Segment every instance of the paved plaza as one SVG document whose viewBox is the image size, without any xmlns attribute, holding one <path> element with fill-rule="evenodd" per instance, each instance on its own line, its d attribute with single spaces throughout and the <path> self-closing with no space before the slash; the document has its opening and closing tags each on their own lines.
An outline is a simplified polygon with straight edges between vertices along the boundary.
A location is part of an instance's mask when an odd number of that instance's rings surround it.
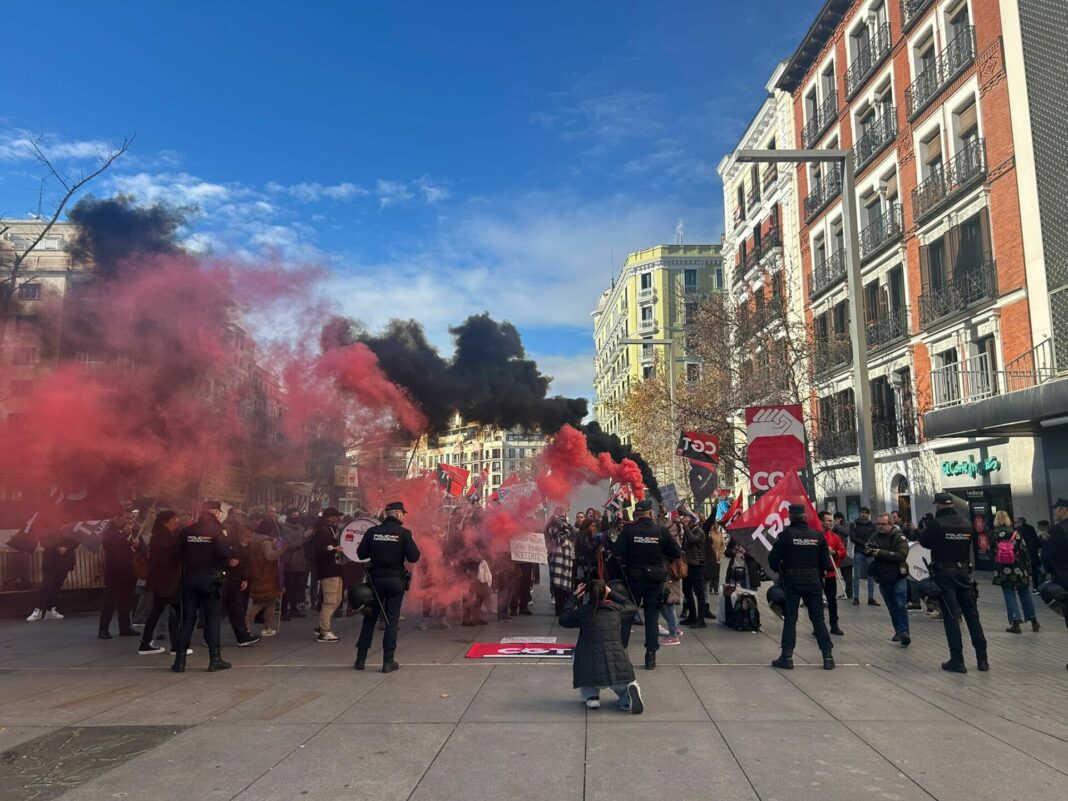
<svg viewBox="0 0 1068 801">
<path fill-rule="evenodd" d="M 96 617 L 87 614 L 39 624 L 0 621 L 0 801 L 31 799 L 271 800 L 294 799 L 510 799 L 763 799 L 895 799 L 1051 799 L 1063 797 L 1068 775 L 1068 637 L 1063 620 L 1040 608 L 1041 633 L 1008 634 L 999 591 L 983 586 L 982 614 L 990 642 L 990 672 L 961 675 L 945 674 L 937 668 L 946 655 L 941 623 L 912 612 L 913 645 L 906 650 L 889 641 L 891 629 L 885 608 L 844 606 L 845 638 L 836 638 L 837 671 L 825 672 L 804 620 L 793 672 L 780 672 L 766 665 L 778 652 L 779 621 L 765 612 L 763 633 L 736 633 L 717 625 L 685 634 L 680 647 L 661 648 L 656 671 L 637 670 L 647 706 L 641 717 L 620 713 L 610 704 L 588 712 L 570 688 L 571 668 L 566 660 L 466 660 L 468 645 L 518 635 L 553 636 L 570 643 L 574 633 L 557 626 L 542 595 L 535 604 L 536 614 L 507 624 L 419 632 L 411 610 L 402 628 L 399 673 L 380 674 L 380 652 L 372 653 L 366 673 L 351 670 L 358 617 L 340 621 L 338 645 L 317 644 L 307 620 L 284 624 L 279 636 L 248 649 L 223 648 L 235 669 L 208 675 L 204 648 L 199 646 L 185 675 L 172 674 L 167 656 L 138 657 L 135 638 L 96 639 Z M 630 656 L 641 662 L 640 635 L 636 632 Z"/>
</svg>

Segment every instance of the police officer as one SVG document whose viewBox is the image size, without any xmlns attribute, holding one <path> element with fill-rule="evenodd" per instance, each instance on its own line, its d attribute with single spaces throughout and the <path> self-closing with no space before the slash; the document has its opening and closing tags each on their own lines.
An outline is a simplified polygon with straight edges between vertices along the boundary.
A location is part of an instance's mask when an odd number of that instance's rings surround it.
<svg viewBox="0 0 1068 801">
<path fill-rule="evenodd" d="M 209 651 L 209 672 L 229 669 L 231 664 L 221 659 L 220 634 L 222 607 L 222 587 L 226 568 L 237 560 L 233 559 L 230 545 L 220 520 L 222 515 L 220 501 L 206 501 L 203 506 L 199 521 L 181 531 L 176 546 L 176 560 L 182 568 L 181 590 L 182 622 L 172 671 L 184 673 L 187 653 L 196 625 L 199 610 L 204 609 L 204 632 Z"/>
<path fill-rule="evenodd" d="M 769 567 L 779 574 L 786 597 L 780 656 L 771 663 L 773 667 L 792 670 L 799 605 L 803 599 L 823 656 L 823 668 L 831 671 L 835 666 L 832 654 L 832 643 L 823 617 L 823 601 L 824 589 L 822 576 L 834 570 L 826 538 L 822 532 L 807 526 L 805 506 L 793 503 L 788 509 L 790 524 L 777 538 L 769 554 Z"/>
<path fill-rule="evenodd" d="M 372 643 L 375 626 L 381 611 L 386 615 L 386 628 L 383 639 L 383 674 L 398 670 L 399 664 L 394 660 L 401 607 L 406 586 L 405 562 L 416 563 L 421 556 L 411 531 L 403 526 L 406 513 L 403 502 L 390 502 L 385 508 L 385 518 L 382 523 L 367 530 L 357 550 L 359 559 L 369 559 L 368 575 L 378 601 L 363 622 L 357 645 L 357 658 L 354 665 L 356 670 L 364 670 L 368 651 Z"/>
<path fill-rule="evenodd" d="M 970 522 L 961 517 L 955 509 L 952 494 L 939 492 L 935 494 L 935 517 L 927 525 L 920 536 L 920 544 L 932 551 L 931 572 L 941 591 L 940 601 L 943 621 L 950 652 L 950 659 L 942 664 L 942 670 L 966 674 L 959 617 L 963 615 L 968 627 L 980 672 L 989 670 L 986 639 L 980 622 L 971 579 L 971 555 L 973 531 Z"/>
<path fill-rule="evenodd" d="M 653 520 L 653 504 L 651 500 L 640 500 L 635 505 L 635 521 L 622 529 L 613 547 L 614 554 L 623 562 L 625 576 L 635 603 L 640 602 L 643 609 L 645 632 L 645 669 L 652 670 L 656 668 L 656 652 L 659 648 L 658 632 L 659 628 L 658 613 L 667 577 L 666 561 L 681 558 L 681 549 L 666 529 Z"/>
</svg>

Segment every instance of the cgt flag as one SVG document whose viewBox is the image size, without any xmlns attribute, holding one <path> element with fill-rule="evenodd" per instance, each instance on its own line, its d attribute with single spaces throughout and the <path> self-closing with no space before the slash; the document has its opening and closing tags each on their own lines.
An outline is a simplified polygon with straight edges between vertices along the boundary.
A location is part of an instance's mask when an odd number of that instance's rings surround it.
<svg viewBox="0 0 1068 801">
<path fill-rule="evenodd" d="M 676 454 L 690 460 L 716 465 L 719 461 L 719 436 L 684 430 L 681 434 L 676 449 Z"/>
<path fill-rule="evenodd" d="M 747 455 L 753 495 L 758 495 L 771 489 L 791 471 L 801 472 L 807 468 L 807 459 L 802 408 L 800 404 L 787 405 L 747 407 L 745 414 L 747 430 Z"/>
<path fill-rule="evenodd" d="M 788 509 L 791 504 L 800 503 L 806 507 L 807 522 L 810 527 L 820 530 L 821 525 L 815 509 L 796 472 L 791 471 L 752 506 L 727 527 L 728 532 L 745 550 L 759 562 L 766 572 L 771 573 L 768 556 L 774 543 L 789 522 Z"/>
<path fill-rule="evenodd" d="M 459 467 L 442 463 L 438 465 L 436 473 L 436 479 L 438 484 L 442 491 L 457 497 L 461 497 L 469 477 L 469 471 Z"/>
<path fill-rule="evenodd" d="M 691 459 L 689 463 L 688 480 L 695 504 L 700 505 L 713 496 L 718 488 L 718 473 L 715 465 L 707 462 Z"/>
<path fill-rule="evenodd" d="M 486 482 L 488 475 L 488 471 L 484 468 L 481 473 L 473 478 L 470 486 L 465 493 L 464 496 L 471 504 L 478 503 L 481 498 L 482 489 Z"/>
</svg>

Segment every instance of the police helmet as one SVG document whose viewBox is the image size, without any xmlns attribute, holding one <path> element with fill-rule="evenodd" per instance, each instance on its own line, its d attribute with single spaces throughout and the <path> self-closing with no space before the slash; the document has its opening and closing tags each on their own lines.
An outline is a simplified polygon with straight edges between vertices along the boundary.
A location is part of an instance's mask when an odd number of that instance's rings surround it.
<svg viewBox="0 0 1068 801">
<path fill-rule="evenodd" d="M 784 588 L 780 584 L 776 583 L 770 586 L 766 594 L 766 600 L 773 613 L 783 619 L 786 602 L 786 596 Z"/>
<path fill-rule="evenodd" d="M 349 594 L 349 600 L 350 606 L 353 610 L 368 613 L 374 605 L 376 600 L 374 592 L 371 586 L 365 583 L 356 583 L 351 588 Z"/>
<path fill-rule="evenodd" d="M 928 577 L 918 581 L 918 592 L 921 598 L 934 600 L 941 597 L 941 590 L 935 579 Z"/>
<path fill-rule="evenodd" d="M 1052 581 L 1046 581 L 1039 588 L 1039 592 L 1041 597 L 1048 607 L 1058 613 L 1066 614 L 1066 609 L 1068 609 L 1068 591 L 1063 586 Z"/>
</svg>

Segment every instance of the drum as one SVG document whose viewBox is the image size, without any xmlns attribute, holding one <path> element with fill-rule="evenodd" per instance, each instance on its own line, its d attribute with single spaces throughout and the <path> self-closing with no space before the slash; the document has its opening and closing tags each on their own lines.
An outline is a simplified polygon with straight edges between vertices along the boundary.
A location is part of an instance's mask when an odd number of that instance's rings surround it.
<svg viewBox="0 0 1068 801">
<path fill-rule="evenodd" d="M 920 581 L 930 576 L 929 564 L 931 559 L 931 551 L 917 542 L 912 542 L 907 557 L 906 562 L 910 576 L 915 580 Z"/>
<path fill-rule="evenodd" d="M 340 537 L 341 550 L 348 559 L 357 562 L 367 562 L 368 560 L 358 559 L 357 550 L 367 530 L 378 523 L 374 519 L 360 517 L 350 522 L 342 531 Z"/>
</svg>

